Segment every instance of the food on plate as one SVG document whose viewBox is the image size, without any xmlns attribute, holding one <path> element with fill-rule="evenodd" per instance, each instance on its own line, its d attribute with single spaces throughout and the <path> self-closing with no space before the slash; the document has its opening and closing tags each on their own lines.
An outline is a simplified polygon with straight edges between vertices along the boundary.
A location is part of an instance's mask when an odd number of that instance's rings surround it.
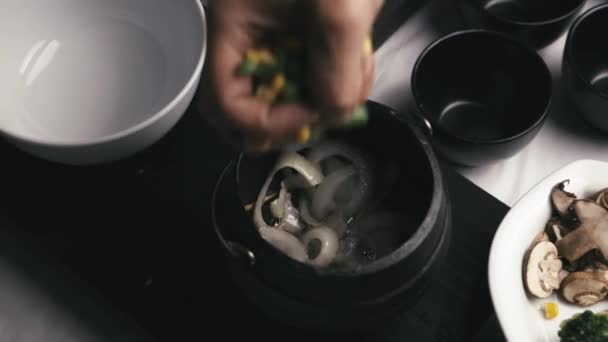
<svg viewBox="0 0 608 342">
<path fill-rule="evenodd" d="M 532 247 L 527 256 L 527 262 L 525 268 L 525 281 L 526 287 L 530 293 L 540 298 L 545 298 L 551 295 L 553 291 L 559 289 L 559 273 L 562 268 L 562 261 L 558 258 L 556 246 L 548 241 L 540 241 Z"/>
<path fill-rule="evenodd" d="M 554 186 L 550 195 L 553 214 L 542 231 L 534 239 L 524 258 L 524 283 L 528 293 L 539 298 L 547 298 L 555 291 L 559 290 L 564 299 L 571 303 L 584 307 L 595 304 L 605 299 L 608 293 L 608 208 L 604 206 L 608 190 L 602 190 L 591 199 L 579 198 L 574 194 L 564 190 L 569 181 L 563 181 Z"/>
<path fill-rule="evenodd" d="M 596 203 L 607 209 L 608 209 L 608 189 L 604 189 L 597 194 L 596 199 Z"/>
<path fill-rule="evenodd" d="M 558 335 L 562 342 L 601 342 L 608 341 L 608 312 L 602 312 L 594 313 L 589 310 L 574 315 L 570 318 L 563 321 L 560 325 L 560 329 Z"/>
<path fill-rule="evenodd" d="M 544 306 L 545 318 L 550 319 L 556 318 L 559 314 L 559 307 L 557 303 L 555 302 L 548 302 L 544 304 Z"/>
<path fill-rule="evenodd" d="M 589 306 L 603 300 L 608 292 L 608 281 L 607 277 L 608 273 L 604 269 L 591 267 L 579 272 L 570 273 L 561 283 L 562 291 L 564 298 L 570 302 L 582 306 Z"/>
<path fill-rule="evenodd" d="M 575 200 L 570 207 L 571 213 L 575 215 L 579 224 L 577 228 L 572 231 L 556 243 L 560 256 L 562 256 L 572 263 L 590 251 L 596 249 L 600 251 L 604 258 L 608 256 L 608 210 L 607 210 L 594 202 L 589 200 Z"/>
<path fill-rule="evenodd" d="M 371 157 L 362 151 L 344 143 L 326 140 L 303 152 L 285 152 L 280 155 L 261 188 L 253 208 L 253 221 L 262 238 L 278 250 L 295 260 L 319 268 L 331 267 L 349 268 L 364 264 L 386 255 L 396 249 L 404 236 L 404 228 L 417 227 L 416 223 L 404 214 L 377 209 L 378 193 L 375 189 L 377 183 Z"/>
</svg>

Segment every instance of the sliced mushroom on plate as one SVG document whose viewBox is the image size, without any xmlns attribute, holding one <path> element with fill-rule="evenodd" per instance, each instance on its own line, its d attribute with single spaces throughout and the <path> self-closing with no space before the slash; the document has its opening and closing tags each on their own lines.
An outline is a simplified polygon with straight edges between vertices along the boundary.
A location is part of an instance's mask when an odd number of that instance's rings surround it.
<svg viewBox="0 0 608 342">
<path fill-rule="evenodd" d="M 599 250 L 595 249 L 592 249 L 580 258 L 572 262 L 564 260 L 564 264 L 563 268 L 570 272 L 575 272 L 586 269 L 590 268 L 598 268 L 597 265 L 605 262 L 605 259 Z"/>
<path fill-rule="evenodd" d="M 575 195 L 564 190 L 566 184 L 570 182 L 567 180 L 561 182 L 554 186 L 551 192 L 551 201 L 553 210 L 560 216 L 563 217 L 567 215 L 569 209 L 573 202 L 577 199 Z"/>
<path fill-rule="evenodd" d="M 570 302 L 582 306 L 587 306 L 592 305 L 604 299 L 608 293 L 608 275 L 605 270 L 595 270 L 591 271 L 586 271 L 571 273 L 564 279 L 561 285 L 564 298 Z"/>
<path fill-rule="evenodd" d="M 564 279 L 571 273 L 564 269 L 563 269 L 561 270 L 560 271 L 558 277 L 560 285 L 561 285 Z"/>
<path fill-rule="evenodd" d="M 604 208 L 592 201 L 586 200 L 575 200 L 571 207 L 580 222 L 580 226 L 555 243 L 559 254 L 572 263 L 590 251 L 597 248 L 602 254 L 604 258 L 608 256 L 608 211 Z"/>
<path fill-rule="evenodd" d="M 565 235 L 569 233 L 569 231 L 563 224 L 559 217 L 552 217 L 548 222 L 545 229 L 545 233 L 547 234 L 549 240 L 554 243 L 557 241 L 562 239 Z"/>
<path fill-rule="evenodd" d="M 524 279 L 526 287 L 532 295 L 541 298 L 546 298 L 552 294 L 554 290 L 558 290 L 560 285 L 559 278 L 559 274 L 562 268 L 562 262 L 558 257 L 557 250 L 554 244 L 548 241 L 540 241 L 533 245 L 526 258 L 524 274 Z"/>
<path fill-rule="evenodd" d="M 600 205 L 606 209 L 608 209 L 608 188 L 606 189 L 604 189 L 597 194 L 596 197 L 596 202 L 599 206 Z"/>
</svg>

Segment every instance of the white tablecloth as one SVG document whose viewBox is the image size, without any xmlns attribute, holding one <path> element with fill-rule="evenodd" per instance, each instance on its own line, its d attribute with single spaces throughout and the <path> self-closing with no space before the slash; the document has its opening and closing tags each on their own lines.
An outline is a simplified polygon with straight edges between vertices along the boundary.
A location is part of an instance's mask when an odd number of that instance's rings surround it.
<svg viewBox="0 0 608 342">
<path fill-rule="evenodd" d="M 527 147 L 514 157 L 494 164 L 475 168 L 457 167 L 458 171 L 473 182 L 506 204 L 511 206 L 534 185 L 550 173 L 573 161 L 581 159 L 592 159 L 608 161 L 608 135 L 603 135 L 585 125 L 565 97 L 560 81 L 562 52 L 565 40 L 565 34 L 557 41 L 539 52 L 551 70 L 554 78 L 553 104 L 547 120 L 537 137 Z M 413 110 L 414 106 L 410 88 L 411 71 L 418 56 L 426 46 L 436 39 L 449 32 L 462 28 L 462 23 L 454 0 L 435 0 L 421 9 L 396 32 L 376 51 L 376 77 L 371 99 L 383 103 L 401 111 Z M 586 9 L 602 1 L 588 1 Z"/>
</svg>

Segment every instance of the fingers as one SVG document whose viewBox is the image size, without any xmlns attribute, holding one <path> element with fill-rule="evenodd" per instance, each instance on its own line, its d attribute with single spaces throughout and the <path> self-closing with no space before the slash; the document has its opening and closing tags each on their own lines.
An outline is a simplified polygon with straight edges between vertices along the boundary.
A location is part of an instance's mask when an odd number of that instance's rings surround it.
<svg viewBox="0 0 608 342">
<path fill-rule="evenodd" d="M 318 0 L 313 2 L 313 17 L 318 20 L 312 28 L 312 33 L 309 43 L 311 47 L 309 56 L 309 60 L 312 70 L 309 74 L 309 80 L 313 94 L 313 102 L 325 116 L 326 121 L 333 123 L 342 123 L 349 119 L 355 107 L 359 105 L 363 97 L 367 98 L 373 77 L 373 62 L 366 54 L 364 43 L 370 32 L 376 15 L 382 2 L 366 0 L 334 0 L 330 1 Z"/>
<path fill-rule="evenodd" d="M 253 86 L 251 78 L 237 75 L 236 71 L 246 51 L 254 45 L 253 41 L 247 35 L 231 26 L 220 22 L 214 23 L 215 30 L 209 53 L 210 61 L 211 84 L 219 111 L 222 113 L 222 120 L 225 125 L 233 128 L 229 134 L 233 141 L 239 134 L 242 141 L 258 145 L 255 149 L 267 149 L 270 144 L 285 141 L 295 136 L 300 128 L 310 122 L 314 117 L 312 111 L 302 105 L 291 104 L 275 106 L 255 97 L 253 93 Z"/>
<path fill-rule="evenodd" d="M 359 99 L 359 103 L 365 102 L 369 97 L 374 81 L 374 74 L 375 66 L 374 62 L 373 55 L 369 55 L 368 57 L 364 58 L 363 67 L 363 85 L 361 93 Z"/>
</svg>

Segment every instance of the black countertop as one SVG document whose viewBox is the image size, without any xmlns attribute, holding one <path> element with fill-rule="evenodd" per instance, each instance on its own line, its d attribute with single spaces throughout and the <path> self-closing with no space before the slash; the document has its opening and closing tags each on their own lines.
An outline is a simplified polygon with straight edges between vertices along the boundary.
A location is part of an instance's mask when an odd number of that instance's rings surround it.
<svg viewBox="0 0 608 342">
<path fill-rule="evenodd" d="M 271 340 L 296 340 L 314 337 L 302 332 L 297 334 L 266 319 L 242 298 L 225 273 L 209 222 L 209 199 L 215 180 L 234 152 L 220 143 L 216 135 L 203 121 L 193 105 L 173 131 L 153 147 L 134 157 L 111 165 L 92 167 L 71 167 L 44 162 L 19 151 L 6 143 L 0 142 L 2 165 L 0 169 L 0 217 L 9 223 L 0 225 L 4 242 L 11 246 L 25 246 L 1 252 L 4 262 L 19 265 L 24 257 L 37 275 L 31 285 L 42 291 L 49 286 L 62 290 L 48 298 L 38 295 L 39 306 L 45 301 L 63 302 L 60 298 L 89 307 L 99 300 L 124 313 L 160 341 L 194 340 L 217 332 L 229 340 L 236 339 L 242 331 Z M 451 246 L 442 277 L 416 307 L 372 336 L 357 336 L 356 340 L 401 341 L 406 337 L 413 341 L 470 341 L 492 315 L 486 276 L 487 259 L 493 234 L 508 208 L 452 170 L 449 165 L 443 164 L 453 208 L 454 223 Z M 34 322 L 28 327 L 27 315 L 16 316 L 11 312 L 16 306 L 0 306 L 0 326 L 4 326 L 3 317 L 13 317 L 12 329 L 34 329 L 41 324 Z M 99 323 L 100 315 L 78 315 L 88 326 L 117 327 L 115 323 Z M 76 275 L 76 284 L 70 279 L 68 287 L 61 287 L 61 276 Z M 0 294 L 10 279 L 0 274 Z M 44 317 L 39 319 L 69 319 L 70 315 Z M 495 324 L 484 329 L 491 334 L 499 332 Z M 238 329 L 225 330 L 222 323 L 237 325 Z M 126 330 L 137 329 L 122 322 L 119 327 Z M 38 342 L 36 339 L 14 339 L 15 342 Z M 61 271 L 51 272 L 43 265 L 52 265 Z M 10 328 L 0 331 L 0 339 L 11 332 Z M 23 272 L 17 267 L 11 267 L 13 275 Z M 112 322 L 119 318 L 105 315 Z M 17 325 L 15 317 L 23 317 Z"/>
</svg>

